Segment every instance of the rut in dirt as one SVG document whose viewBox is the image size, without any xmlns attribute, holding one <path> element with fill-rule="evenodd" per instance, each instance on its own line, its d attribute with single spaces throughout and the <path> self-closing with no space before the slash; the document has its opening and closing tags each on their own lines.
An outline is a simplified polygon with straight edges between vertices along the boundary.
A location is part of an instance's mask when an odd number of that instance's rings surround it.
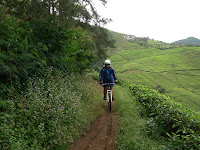
<svg viewBox="0 0 200 150">
<path fill-rule="evenodd" d="M 117 148 L 117 132 L 119 125 L 119 119 L 116 114 L 115 109 L 114 102 L 112 102 L 112 109 L 111 113 L 108 107 L 107 101 L 105 101 L 105 113 L 95 121 L 95 123 L 91 125 L 89 129 L 79 140 L 75 142 L 69 150 L 116 150 Z"/>
</svg>

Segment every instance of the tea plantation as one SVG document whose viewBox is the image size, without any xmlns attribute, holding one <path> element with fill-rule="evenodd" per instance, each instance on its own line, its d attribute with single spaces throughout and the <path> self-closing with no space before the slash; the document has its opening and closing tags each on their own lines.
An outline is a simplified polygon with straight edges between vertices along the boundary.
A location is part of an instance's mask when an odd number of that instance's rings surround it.
<svg viewBox="0 0 200 150">
<path fill-rule="evenodd" d="M 200 90 L 199 88 L 200 86 L 199 80 L 200 74 L 200 66 L 199 68 L 200 60 L 199 58 L 200 54 L 200 47 L 184 47 L 174 48 L 163 50 L 147 47 L 147 48 L 131 45 L 133 44 L 123 39 L 123 35 L 122 34 L 120 43 L 124 43 L 121 45 L 126 45 L 125 50 L 121 47 L 115 51 L 113 50 L 111 51 L 110 56 L 111 62 L 117 73 L 119 78 L 127 80 L 137 84 L 145 85 L 157 90 L 163 94 L 169 97 L 177 102 L 182 104 L 196 111 L 200 111 L 200 101 L 199 103 L 200 95 L 199 96 Z M 116 43 L 118 40 L 121 34 L 117 34 Z M 149 40 L 149 44 L 153 42 L 152 40 Z M 116 33 L 114 34 L 116 38 Z M 127 51 L 127 46 L 129 48 Z"/>
<path fill-rule="evenodd" d="M 200 47 L 183 47 L 180 45 L 172 45 L 148 39 L 148 43 L 145 46 L 140 43 L 132 41 L 127 41 L 124 39 L 122 34 L 113 33 L 114 36 L 117 42 L 122 43 L 120 47 L 110 50 L 110 56 L 109 58 L 118 75 L 120 85 L 129 89 L 132 93 L 132 97 L 136 99 L 131 100 L 127 97 L 119 98 L 119 102 L 117 102 L 120 116 L 120 126 L 118 138 L 119 145 L 119 149 L 188 149 L 188 150 L 200 148 L 199 126 L 200 122 L 200 116 L 199 112 L 200 108 L 199 98 L 199 85 L 198 81 L 199 77 L 199 61 Z M 136 127 L 142 124 L 141 118 L 147 120 L 142 127 Z M 141 103 L 142 107 L 138 110 L 136 101 Z M 138 138 L 147 132 L 148 140 L 145 136 Z M 142 133 L 141 130 L 144 126 L 145 133 Z M 135 137 L 139 131 L 140 132 L 139 136 Z M 124 93 L 124 90 L 121 90 L 119 93 Z M 122 45 L 126 45 L 124 50 Z M 136 114 L 140 114 L 142 116 L 137 116 Z"/>
</svg>

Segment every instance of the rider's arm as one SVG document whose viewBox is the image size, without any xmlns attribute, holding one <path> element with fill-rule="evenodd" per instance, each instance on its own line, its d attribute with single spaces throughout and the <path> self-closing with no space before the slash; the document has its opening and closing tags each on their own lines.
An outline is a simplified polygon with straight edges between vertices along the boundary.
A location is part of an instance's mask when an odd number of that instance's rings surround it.
<svg viewBox="0 0 200 150">
<path fill-rule="evenodd" d="M 99 75 L 100 83 L 103 79 L 103 71 L 105 67 L 102 67 L 102 68 Z"/>
<path fill-rule="evenodd" d="M 116 79 L 117 81 L 117 79 L 116 73 L 113 67 L 112 69 L 112 73 L 115 81 Z"/>
</svg>

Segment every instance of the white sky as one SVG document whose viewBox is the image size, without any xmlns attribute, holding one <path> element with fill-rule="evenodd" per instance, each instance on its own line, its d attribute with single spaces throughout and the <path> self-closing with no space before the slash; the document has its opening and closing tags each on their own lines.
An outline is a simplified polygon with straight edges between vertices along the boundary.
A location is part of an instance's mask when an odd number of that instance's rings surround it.
<svg viewBox="0 0 200 150">
<path fill-rule="evenodd" d="M 110 30 L 122 33 L 134 35 L 138 37 L 147 37 L 147 36 L 151 39 L 158 40 L 166 42 L 171 42 L 186 38 L 192 36 L 200 39 L 200 0 L 108 0 L 106 7 L 99 4 L 101 3 L 96 3 L 96 7 L 100 15 L 105 18 L 111 18 L 113 21 L 105 26 L 104 27 Z"/>
</svg>

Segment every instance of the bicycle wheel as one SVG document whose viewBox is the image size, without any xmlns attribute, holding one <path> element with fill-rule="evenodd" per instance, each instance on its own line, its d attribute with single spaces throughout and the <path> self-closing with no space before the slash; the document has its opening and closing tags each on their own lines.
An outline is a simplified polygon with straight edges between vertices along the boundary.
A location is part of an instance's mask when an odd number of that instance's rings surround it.
<svg viewBox="0 0 200 150">
<path fill-rule="evenodd" d="M 109 100 L 108 104 L 110 112 L 111 112 L 111 95 L 109 95 Z"/>
<path fill-rule="evenodd" d="M 109 109 L 111 113 L 111 100 L 109 100 Z"/>
</svg>

